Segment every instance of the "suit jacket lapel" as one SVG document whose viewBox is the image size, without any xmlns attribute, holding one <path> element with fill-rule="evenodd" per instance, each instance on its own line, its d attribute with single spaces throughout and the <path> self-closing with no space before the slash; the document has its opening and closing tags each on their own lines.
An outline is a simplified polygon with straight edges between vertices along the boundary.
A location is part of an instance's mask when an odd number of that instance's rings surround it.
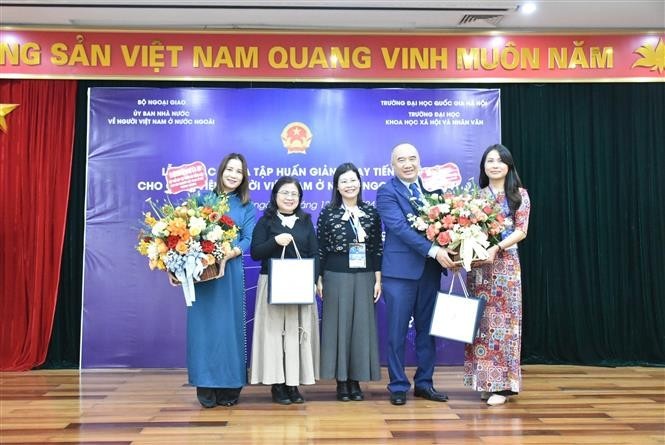
<svg viewBox="0 0 665 445">
<path fill-rule="evenodd" d="M 414 200 L 409 189 L 395 176 L 393 179 L 393 185 L 398 194 L 402 196 L 408 203 L 410 208 L 416 213 L 418 213 L 419 209 Z M 421 182 L 421 190 L 426 193 Z"/>
<path fill-rule="evenodd" d="M 409 190 L 406 187 L 398 178 L 394 177 L 393 176 L 392 182 L 393 180 L 393 185 L 398 194 L 399 194 L 405 199 L 410 202 L 411 195 Z"/>
</svg>

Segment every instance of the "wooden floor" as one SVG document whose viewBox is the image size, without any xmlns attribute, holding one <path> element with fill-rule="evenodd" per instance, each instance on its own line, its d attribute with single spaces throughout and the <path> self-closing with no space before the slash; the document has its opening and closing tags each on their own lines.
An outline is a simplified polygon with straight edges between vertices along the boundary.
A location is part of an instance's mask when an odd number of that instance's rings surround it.
<svg viewBox="0 0 665 445">
<path fill-rule="evenodd" d="M 281 406 L 271 403 L 269 387 L 253 386 L 244 388 L 239 405 L 229 408 L 202 409 L 195 398 L 195 390 L 186 384 L 186 371 L 182 370 L 48 370 L 0 374 L 0 444 L 82 443 L 131 444 L 340 444 L 665 444 L 665 368 L 609 368 L 532 365 L 524 367 L 524 391 L 504 406 L 489 407 L 479 400 L 479 395 L 461 386 L 462 370 L 456 367 L 438 367 L 434 385 L 450 395 L 449 403 L 438 403 L 410 397 L 406 406 L 391 406 L 384 381 L 363 385 L 367 400 L 360 402 L 334 402 L 335 382 L 327 381 L 301 388 L 307 402 L 302 405 Z"/>
</svg>

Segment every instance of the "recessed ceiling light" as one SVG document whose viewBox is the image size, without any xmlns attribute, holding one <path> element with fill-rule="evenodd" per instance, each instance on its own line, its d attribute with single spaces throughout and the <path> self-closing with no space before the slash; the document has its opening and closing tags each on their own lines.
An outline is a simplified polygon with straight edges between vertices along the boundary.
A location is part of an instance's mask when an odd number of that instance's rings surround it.
<svg viewBox="0 0 665 445">
<path fill-rule="evenodd" d="M 19 43 L 19 41 L 16 35 L 11 33 L 3 33 L 0 37 L 0 42 L 6 43 L 8 45 Z"/>
<path fill-rule="evenodd" d="M 520 11 L 524 14 L 530 14 L 534 12 L 537 8 L 535 3 L 528 2 L 530 3 L 526 3 L 521 6 Z"/>
<path fill-rule="evenodd" d="M 501 36 L 493 36 L 490 42 L 492 47 L 502 47 L 505 43 L 505 38 Z"/>
</svg>

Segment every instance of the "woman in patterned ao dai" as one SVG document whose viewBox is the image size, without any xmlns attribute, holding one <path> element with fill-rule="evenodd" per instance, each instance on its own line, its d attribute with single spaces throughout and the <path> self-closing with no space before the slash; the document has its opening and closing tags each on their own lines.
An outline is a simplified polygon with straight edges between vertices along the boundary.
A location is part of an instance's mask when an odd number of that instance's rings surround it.
<svg viewBox="0 0 665 445">
<path fill-rule="evenodd" d="M 486 307 L 480 323 L 479 334 L 471 345 L 465 345 L 464 384 L 481 393 L 481 399 L 486 400 L 489 405 L 500 405 L 506 402 L 509 396 L 518 394 L 521 384 L 521 372 L 520 368 L 522 307 L 521 270 L 517 244 L 526 237 L 530 210 L 530 201 L 527 191 L 523 188 L 511 154 L 505 146 L 497 144 L 486 148 L 480 163 L 479 183 L 485 196 L 496 200 L 502 207 L 504 216 L 509 223 L 501 236 L 501 242 L 490 248 L 488 260 L 478 264 L 467 276 L 468 287 L 475 296 L 486 300 Z"/>
</svg>

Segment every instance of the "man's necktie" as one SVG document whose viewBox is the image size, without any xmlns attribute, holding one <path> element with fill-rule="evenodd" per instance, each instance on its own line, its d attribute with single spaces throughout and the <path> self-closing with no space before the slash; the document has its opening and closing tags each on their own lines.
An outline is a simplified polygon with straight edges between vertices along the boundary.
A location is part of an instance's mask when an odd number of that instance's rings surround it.
<svg viewBox="0 0 665 445">
<path fill-rule="evenodd" d="M 418 186 L 416 183 L 411 183 L 409 186 L 412 196 L 419 200 L 421 199 L 422 195 Z"/>
</svg>

